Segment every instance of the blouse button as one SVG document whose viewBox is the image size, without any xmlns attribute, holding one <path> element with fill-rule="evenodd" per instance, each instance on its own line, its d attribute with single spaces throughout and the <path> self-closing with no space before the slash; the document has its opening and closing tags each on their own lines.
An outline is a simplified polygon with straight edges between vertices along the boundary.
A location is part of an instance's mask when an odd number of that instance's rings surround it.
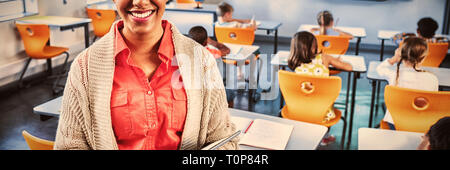
<svg viewBox="0 0 450 170">
<path fill-rule="evenodd" d="M 148 95 L 152 95 L 152 91 L 148 91 L 148 93 L 147 91 Z"/>
<path fill-rule="evenodd" d="M 152 130 L 153 129 L 156 127 L 156 123 L 152 123 L 151 126 Z"/>
</svg>

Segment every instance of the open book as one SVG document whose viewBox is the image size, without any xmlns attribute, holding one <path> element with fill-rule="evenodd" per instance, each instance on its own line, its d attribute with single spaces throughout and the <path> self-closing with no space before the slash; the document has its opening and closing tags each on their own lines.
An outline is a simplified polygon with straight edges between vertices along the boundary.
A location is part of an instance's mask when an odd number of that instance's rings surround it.
<svg viewBox="0 0 450 170">
<path fill-rule="evenodd" d="M 238 129 L 240 128 L 243 133 L 239 145 L 245 145 L 260 148 L 275 150 L 284 150 L 288 142 L 293 129 L 293 125 L 288 125 L 271 121 L 261 119 L 257 119 L 253 120 L 245 118 L 237 117 L 233 117 L 232 120 L 236 125 Z"/>
</svg>

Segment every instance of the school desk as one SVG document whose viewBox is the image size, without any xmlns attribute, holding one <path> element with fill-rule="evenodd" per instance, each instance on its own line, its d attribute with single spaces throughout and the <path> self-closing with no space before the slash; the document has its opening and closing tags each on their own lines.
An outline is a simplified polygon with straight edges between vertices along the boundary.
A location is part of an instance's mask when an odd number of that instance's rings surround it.
<svg viewBox="0 0 450 170">
<path fill-rule="evenodd" d="M 378 33 L 378 39 L 381 40 L 381 45 L 380 56 L 379 60 L 382 61 L 384 60 L 384 53 L 385 41 L 388 40 L 392 40 L 393 37 L 397 34 L 402 33 L 402 31 L 390 30 L 379 30 Z M 441 36 L 445 37 L 450 38 L 450 36 L 448 35 L 437 34 L 436 36 L 441 37 Z M 447 52 L 450 53 L 450 50 Z"/>
<path fill-rule="evenodd" d="M 278 31 L 279 27 L 283 24 L 281 22 L 271 21 L 258 20 L 259 23 L 260 21 L 260 25 L 257 26 L 258 31 L 259 30 L 263 30 L 267 31 L 267 35 L 270 35 L 273 31 L 274 35 L 274 50 L 273 54 L 276 54 L 278 51 Z"/>
<path fill-rule="evenodd" d="M 381 129 L 363 128 L 358 129 L 358 150 L 416 150 L 422 140 L 423 133 L 409 132 L 403 131 L 387 130 Z"/>
<path fill-rule="evenodd" d="M 291 120 L 273 116 L 257 113 L 240 110 L 234 109 L 229 109 L 230 115 L 233 117 L 241 117 L 250 119 L 254 120 L 255 119 L 262 119 L 284 124 L 293 125 L 294 127 L 286 147 L 285 150 L 315 150 L 323 138 L 327 131 L 327 127 L 320 125 L 313 124 L 299 121 Z M 248 146 L 240 145 L 240 150 L 258 150 L 261 148 L 257 148 Z M 243 126 L 236 123 L 236 127 Z"/>
<path fill-rule="evenodd" d="M 335 27 L 340 30 L 348 33 L 353 35 L 357 40 L 355 52 L 355 55 L 359 55 L 359 48 L 361 40 L 361 39 L 366 37 L 367 35 L 365 29 L 366 28 L 358 27 L 343 27 L 337 26 L 339 27 Z M 319 26 L 317 25 L 313 25 L 303 24 L 299 27 L 298 31 L 309 31 L 313 28 L 319 28 Z"/>
<path fill-rule="evenodd" d="M 348 138 L 347 149 L 350 145 L 351 141 L 353 121 L 355 104 L 355 99 L 357 83 L 357 79 L 359 78 L 361 73 L 365 73 L 367 70 L 364 58 L 363 56 L 347 55 L 331 55 L 335 57 L 339 56 L 343 59 L 342 60 L 347 62 L 351 64 L 353 68 L 354 69 L 348 73 L 353 75 L 353 77 L 351 87 L 352 87 L 350 111 L 349 130 L 349 134 Z M 272 59 L 271 63 L 273 67 L 272 75 L 273 79 L 271 80 L 277 80 L 277 74 L 278 74 L 276 70 L 281 67 L 283 70 L 288 65 L 287 60 L 289 53 L 289 51 L 279 51 Z M 283 105 L 283 98 L 281 94 L 281 98 L 280 107 L 281 109 Z M 272 87 L 275 87 L 275 83 L 278 84 L 277 82 L 273 81 L 272 82 Z M 348 119 L 346 114 L 346 119 Z M 349 71 L 345 71 L 343 72 L 347 72 Z M 334 68 L 329 68 L 332 69 Z M 273 90 L 275 89 L 270 89 Z"/>
<path fill-rule="evenodd" d="M 248 93 L 249 97 L 248 98 L 248 102 L 249 110 L 252 111 L 253 95 L 256 90 L 258 86 L 257 78 L 254 73 L 255 73 L 256 69 L 255 52 L 261 47 L 252 45 L 241 45 L 226 43 L 223 44 L 230 48 L 230 54 L 222 58 L 224 59 L 233 60 L 237 61 L 237 67 L 242 66 L 243 70 L 241 71 L 245 74 L 245 61 L 248 60 L 250 61 L 250 67 Z M 230 68 L 235 66 L 228 64 L 224 65 L 225 71 L 226 87 L 229 87 L 231 89 L 238 89 L 241 82 L 235 82 L 237 74 L 236 72 L 230 72 L 235 69 Z M 238 84 L 237 88 L 234 84 Z"/>
<path fill-rule="evenodd" d="M 41 120 L 44 120 L 46 116 L 47 117 L 59 117 L 59 116 L 61 112 L 62 96 L 57 98 L 56 98 L 39 105 L 34 107 L 32 112 L 40 116 Z"/>
<path fill-rule="evenodd" d="M 91 21 L 91 19 L 85 18 L 63 17 L 64 16 L 31 16 L 22 18 L 16 20 L 16 23 L 29 24 L 43 24 L 47 25 L 51 28 L 59 28 L 60 31 L 71 30 L 80 27 L 84 27 L 85 45 L 86 48 L 90 47 L 89 46 L 89 24 Z M 52 63 L 51 59 L 47 59 L 48 71 L 48 72 L 51 76 L 52 72 L 52 68 L 51 63 Z"/>
<path fill-rule="evenodd" d="M 72 17 L 56 16 L 29 16 L 31 17 L 27 17 L 21 18 L 16 20 L 17 23 L 30 24 L 44 24 L 49 26 L 50 28 L 55 27 L 60 29 L 60 31 L 71 30 L 80 27 L 84 27 L 85 45 L 86 48 L 90 47 L 89 46 L 89 24 L 92 20 L 88 18 L 76 18 Z"/>
<path fill-rule="evenodd" d="M 234 109 L 229 109 L 230 116 L 241 117 L 251 119 L 261 119 L 287 124 L 295 126 L 294 127 L 287 145 L 285 150 L 312 150 L 316 149 L 319 144 L 326 133 L 328 129 L 324 126 L 303 122 L 285 119 L 277 117 L 251 112 Z M 60 111 L 62 100 L 62 96 L 57 98 L 49 101 L 36 107 L 33 109 L 35 114 L 55 117 L 59 117 L 61 111 Z M 244 150 L 253 149 L 259 149 L 254 147 L 244 146 L 239 147 Z"/>
<path fill-rule="evenodd" d="M 203 26 L 207 31 L 209 37 L 214 37 L 214 24 L 218 19 L 216 12 L 217 5 L 209 4 L 202 4 L 203 8 L 197 9 L 194 4 L 177 4 L 176 2 L 172 2 L 166 6 L 165 12 L 163 18 L 164 20 L 168 20 L 177 27 L 178 30 L 183 34 L 187 35 L 192 27 L 197 26 Z M 88 8 L 96 9 L 117 10 L 116 5 L 112 2 L 106 2 L 90 5 L 88 5 Z"/>
<path fill-rule="evenodd" d="M 367 79 L 371 80 L 372 87 L 371 102 L 370 109 L 369 124 L 368 128 L 372 127 L 374 109 L 376 109 L 375 112 L 376 113 L 379 111 L 375 108 L 378 108 L 378 102 L 379 90 L 375 90 L 380 88 L 380 84 L 379 82 L 383 81 L 387 82 L 386 77 L 380 76 L 377 71 L 376 69 L 381 62 L 379 61 L 373 61 L 369 63 L 369 67 L 367 75 Z M 423 67 L 423 69 L 432 73 L 438 77 L 439 83 L 440 88 L 450 88 L 450 69 L 446 68 L 430 67 Z M 377 100 L 377 104 L 375 104 L 375 100 Z M 374 106 L 376 105 L 377 107 Z"/>
</svg>

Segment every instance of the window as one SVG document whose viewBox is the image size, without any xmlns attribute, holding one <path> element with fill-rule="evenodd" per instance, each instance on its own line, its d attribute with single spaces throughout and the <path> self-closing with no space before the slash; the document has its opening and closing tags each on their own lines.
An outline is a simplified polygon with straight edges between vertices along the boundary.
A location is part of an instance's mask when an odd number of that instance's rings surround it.
<svg viewBox="0 0 450 170">
<path fill-rule="evenodd" d="M 6 21 L 15 19 L 27 16 L 34 15 L 38 14 L 38 4 L 37 0 L 0 0 L 0 22 L 2 21 Z"/>
</svg>

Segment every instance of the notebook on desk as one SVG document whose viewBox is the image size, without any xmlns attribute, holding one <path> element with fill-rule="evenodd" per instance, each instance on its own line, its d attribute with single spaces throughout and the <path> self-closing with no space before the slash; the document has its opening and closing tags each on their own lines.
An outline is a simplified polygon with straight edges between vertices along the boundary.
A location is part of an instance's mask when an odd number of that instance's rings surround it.
<svg viewBox="0 0 450 170">
<path fill-rule="evenodd" d="M 239 144 L 254 147 L 273 150 L 284 150 L 288 142 L 294 126 L 261 119 L 253 119 L 255 120 L 244 118 L 236 117 L 232 117 L 232 121 L 236 124 L 236 127 L 242 131 L 241 138 Z"/>
</svg>

